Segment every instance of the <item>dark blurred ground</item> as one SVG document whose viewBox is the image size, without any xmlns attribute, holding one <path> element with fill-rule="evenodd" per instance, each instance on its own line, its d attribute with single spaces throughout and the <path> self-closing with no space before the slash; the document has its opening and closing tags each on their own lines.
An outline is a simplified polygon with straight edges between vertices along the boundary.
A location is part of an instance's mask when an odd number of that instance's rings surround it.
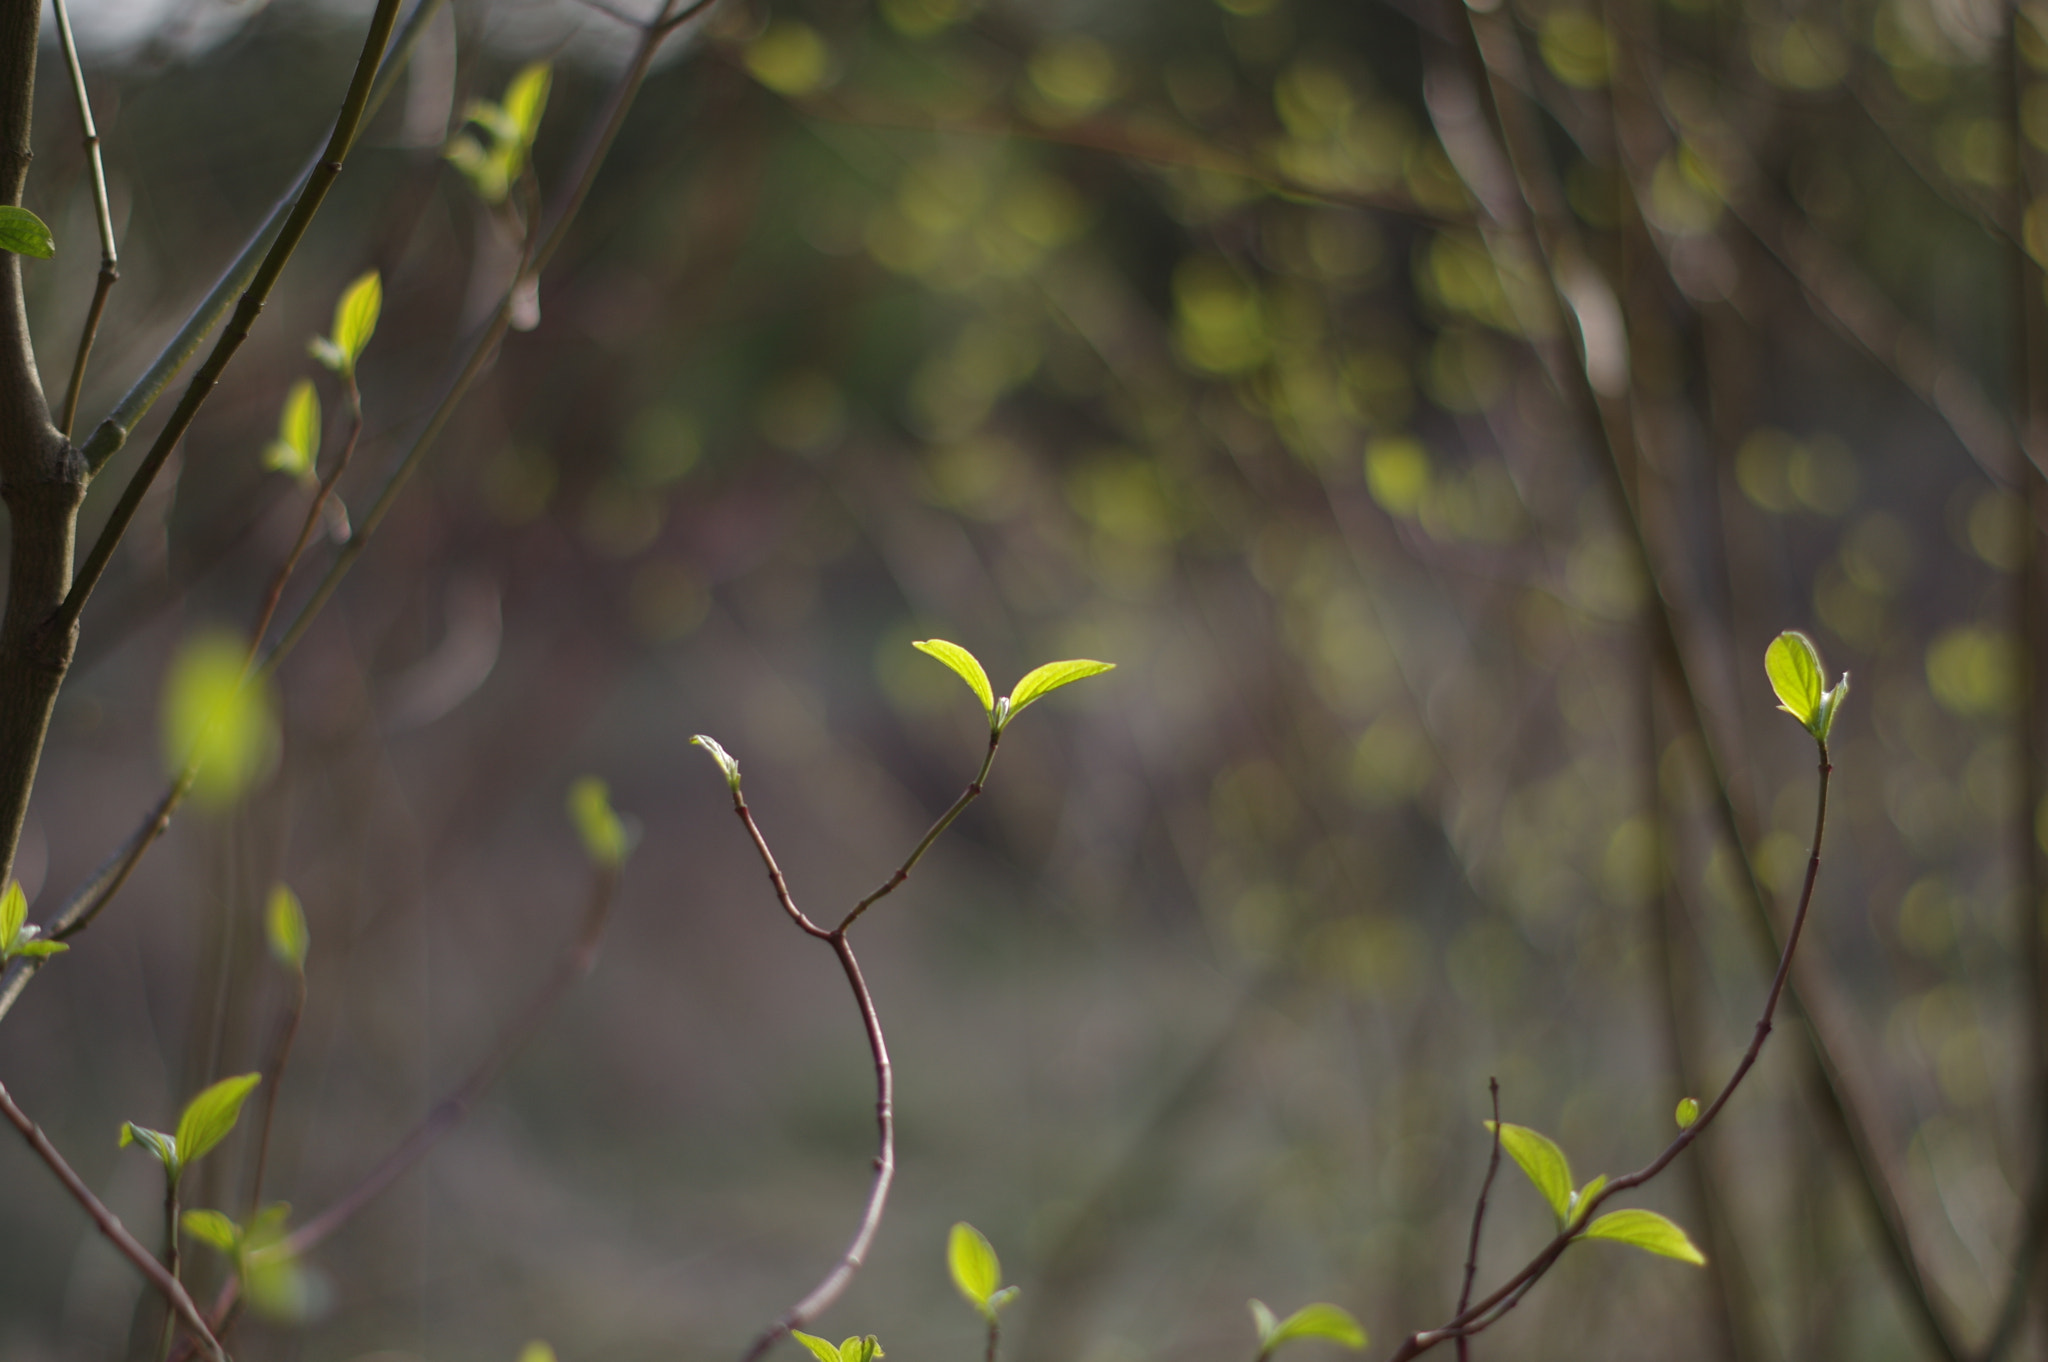
<svg viewBox="0 0 2048 1362">
<path fill-rule="evenodd" d="M 901 1174 L 873 1260 L 821 1331 L 878 1333 L 892 1359 L 975 1355 L 980 1332 L 943 1277 L 944 1227 L 972 1220 L 1024 1288 L 1005 1341 L 1017 1362 L 1250 1356 L 1246 1297 L 1352 1308 L 1383 1351 L 1451 1313 L 1495 1075 L 1505 1116 L 1555 1135 L 1584 1175 L 1640 1165 L 1673 1133 L 1672 1007 L 1704 1099 L 1746 1044 L 1765 980 L 1669 689 L 1651 720 L 1643 588 L 1592 449 L 1524 343 L 1558 344 L 1534 275 L 1490 254 L 1429 110 L 1463 69 L 1449 11 L 1311 0 L 1016 6 L 821 3 L 728 10 L 654 75 L 540 301 L 281 681 L 282 760 L 237 809 L 185 814 L 114 909 L 31 989 L 0 1046 L 9 1086 L 124 1218 L 154 1224 L 155 1167 L 114 1140 L 123 1119 L 163 1125 L 204 1080 L 260 1063 L 287 993 L 256 935 L 267 887 L 288 880 L 311 917 L 310 1008 L 283 1091 L 273 1189 L 307 1214 L 339 1194 L 470 1067 L 573 936 L 585 878 L 563 791 L 595 772 L 644 829 L 599 966 L 466 1127 L 317 1257 L 333 1305 L 301 1329 L 245 1325 L 239 1358 L 507 1359 L 539 1336 L 570 1360 L 725 1357 L 812 1284 L 853 1229 L 872 1156 L 872 1081 L 857 1017 L 831 958 L 783 919 L 693 732 L 724 741 L 800 901 L 826 917 L 879 882 L 974 771 L 983 739 L 972 699 L 910 640 L 956 639 L 1006 681 L 1052 656 L 1118 663 L 1019 720 L 982 800 L 859 936 L 900 1075 Z M 1969 413 L 2006 406 L 2012 282 L 1975 210 L 2010 184 L 1993 12 L 1928 0 L 1614 8 L 1606 22 L 1654 51 L 1657 88 L 1697 122 L 1602 123 L 1617 53 L 1594 10 L 1518 2 L 1551 155 L 1633 325 L 1643 498 L 1721 756 L 1772 888 L 1795 893 L 1812 812 L 1811 745 L 1771 704 L 1760 660 L 1772 634 L 1801 626 L 1853 677 L 1810 955 L 1936 1289 L 1977 1338 L 1997 1306 L 2034 1156 L 2014 919 L 2017 511 Z M 627 39 L 589 8 L 461 5 L 424 48 L 94 602 L 43 770 L 21 872 L 40 911 L 100 863 L 161 788 L 157 697 L 178 642 L 207 626 L 246 630 L 304 503 L 258 456 L 342 285 L 374 264 L 388 300 L 362 375 L 369 430 L 343 491 L 359 513 L 503 283 L 512 247 L 437 153 L 460 108 L 539 55 L 559 60 L 535 163 L 553 189 Z M 1693 1173 L 1678 1167 L 1640 1197 L 1695 1230 L 1720 1276 L 1598 1244 L 1575 1252 L 1477 1352 L 1513 1358 L 1923 1357 L 1831 1135 L 1812 1113 L 1798 1024 L 1783 1025 Z M 150 356 L 322 136 L 356 44 L 357 7 L 181 5 L 163 19 L 80 4 L 126 260 L 83 409 L 94 417 Z M 140 1287 L 23 1148 L 0 1141 L 0 1356 L 32 1362 L 116 1356 Z M 97 263 L 73 115 L 47 46 L 29 203 L 57 229 L 59 260 L 27 271 L 43 360 L 68 355 Z M 1914 393 L 1906 344 L 1859 345 L 1814 297 L 1817 270 L 1887 300 L 1931 354 L 1943 413 Z M 1510 1174 L 1497 1190 L 1480 1279 L 1498 1279 L 1548 1235 L 1541 1202 Z M 1708 155 L 1730 142 L 1755 160 L 1746 188 Z M 1670 893 L 1654 874 L 1657 819 L 1669 824 Z M 1655 144 L 1632 171 L 1613 131 Z"/>
</svg>

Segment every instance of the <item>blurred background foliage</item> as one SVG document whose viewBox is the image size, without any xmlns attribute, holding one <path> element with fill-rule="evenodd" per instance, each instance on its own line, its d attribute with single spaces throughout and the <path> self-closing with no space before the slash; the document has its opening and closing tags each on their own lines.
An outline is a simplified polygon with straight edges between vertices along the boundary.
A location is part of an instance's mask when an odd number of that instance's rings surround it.
<svg viewBox="0 0 2048 1362">
<path fill-rule="evenodd" d="M 2026 639 L 2013 603 L 2034 531 L 2014 456 L 2016 243 L 2048 255 L 2048 201 L 2018 210 L 2014 155 L 2048 148 L 2048 28 L 2022 9 L 2009 100 L 2004 11 L 1985 0 L 1504 0 L 1489 12 L 1608 310 L 1583 309 L 1596 383 L 1626 391 L 1624 467 L 1709 725 L 1705 746 L 1652 664 L 1651 594 L 1597 442 L 1555 377 L 1575 361 L 1542 265 L 1505 212 L 1463 9 L 1422 0 L 1148 0 L 1033 6 L 971 0 L 731 0 L 668 50 L 540 297 L 345 590 L 280 678 L 268 774 L 238 806 L 187 812 L 118 906 L 44 975 L 7 1026 L 7 1082 L 117 1211 L 152 1224 L 152 1166 L 114 1145 L 121 1120 L 163 1124 L 206 1080 L 260 1063 L 291 991 L 259 937 L 271 883 L 292 884 L 311 924 L 308 1015 L 283 1090 L 270 1187 L 308 1213 L 335 1197 L 461 1075 L 574 936 L 583 873 L 563 791 L 595 771 L 644 830 L 598 970 L 445 1148 L 320 1253 L 330 1308 L 301 1326 L 243 1325 L 244 1358 L 495 1359 L 542 1335 L 566 1358 L 726 1357 L 824 1270 L 856 1218 L 872 1150 L 871 1080 L 858 1022 L 832 962 L 782 919 L 692 731 L 724 741 L 803 904 L 824 916 L 879 881 L 974 770 L 983 738 L 975 706 L 910 640 L 957 639 L 1005 682 L 1047 657 L 1103 657 L 1120 670 L 1038 708 L 1006 744 L 987 795 L 861 934 L 900 1073 L 901 1176 L 873 1261 L 825 1324 L 914 1360 L 981 1347 L 941 1267 L 946 1225 L 972 1219 L 1024 1289 L 1005 1336 L 1017 1362 L 1249 1356 L 1244 1299 L 1342 1302 L 1385 1344 L 1450 1315 L 1495 1074 L 1505 1117 L 1553 1133 L 1585 1174 L 1640 1165 L 1740 1055 L 1767 980 L 1705 774 L 1717 756 L 1781 914 L 1802 872 L 1814 781 L 1807 737 L 1772 708 L 1760 658 L 1778 629 L 1806 627 L 1856 687 L 1835 736 L 1835 817 L 1807 952 L 1813 989 L 1940 1306 L 1975 1340 L 1999 1309 L 2041 1133 L 2016 900 L 2037 819 L 2020 794 Z M 156 797 L 163 680 L 184 639 L 247 626 L 307 494 L 261 462 L 285 394 L 348 280 L 381 269 L 385 319 L 360 368 L 368 429 L 342 492 L 359 511 L 510 276 L 516 237 L 440 156 L 462 113 L 535 58 L 557 63 L 534 165 L 553 188 L 633 34 L 597 3 L 498 1 L 440 19 L 88 611 L 20 864 L 38 914 L 101 861 Z M 1692 1228 L 1714 1263 L 1701 1272 L 1600 1245 L 1577 1251 L 1477 1351 L 1522 1358 L 1928 1357 L 1832 1129 L 1809 1100 L 1802 1024 L 1789 1018 L 1712 1139 L 1641 1198 Z M 359 4 L 78 1 L 125 259 L 83 408 L 94 417 L 163 341 L 323 133 L 355 47 Z M 0 1141 L 0 1355 L 37 1362 L 118 1354 L 140 1286 L 20 1144 Z M 59 258 L 26 266 L 39 353 L 67 358 L 98 262 L 75 116 L 46 45 L 29 202 L 57 231 Z M 1496 1280 L 1548 1234 L 1532 1190 L 1501 1184 L 1480 1277 Z M 238 1204 L 220 1156 L 187 1204 Z"/>
</svg>

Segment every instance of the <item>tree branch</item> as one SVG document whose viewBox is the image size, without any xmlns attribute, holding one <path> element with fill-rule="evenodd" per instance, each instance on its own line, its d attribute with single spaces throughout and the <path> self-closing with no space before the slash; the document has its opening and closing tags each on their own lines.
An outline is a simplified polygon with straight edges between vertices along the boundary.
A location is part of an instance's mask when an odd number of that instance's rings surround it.
<svg viewBox="0 0 2048 1362">
<path fill-rule="evenodd" d="M 62 54 L 66 63 L 81 124 L 84 147 L 89 167 L 102 257 L 95 292 L 84 322 L 58 426 L 68 440 L 71 434 L 88 361 L 110 290 L 119 277 L 118 258 L 100 143 L 68 13 L 68 0 L 52 0 Z"/>
</svg>

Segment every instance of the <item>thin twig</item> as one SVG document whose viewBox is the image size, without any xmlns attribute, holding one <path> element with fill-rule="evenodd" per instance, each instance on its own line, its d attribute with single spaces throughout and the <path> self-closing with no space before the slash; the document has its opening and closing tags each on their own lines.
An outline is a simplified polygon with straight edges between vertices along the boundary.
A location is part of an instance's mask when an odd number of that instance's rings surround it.
<svg viewBox="0 0 2048 1362">
<path fill-rule="evenodd" d="M 1483 1222 L 1486 1214 L 1489 1193 L 1499 1166 L 1501 1153 L 1499 1087 L 1497 1078 L 1489 1076 L 1489 1088 L 1493 1118 L 1491 1148 L 1487 1169 L 1474 1208 L 1462 1285 L 1455 1313 L 1461 1316 L 1468 1308 L 1476 1277 Z M 1458 1362 L 1469 1362 L 1469 1345 L 1466 1336 L 1460 1335 L 1457 1341 Z"/>
<path fill-rule="evenodd" d="M 1696 1141 L 1715 1120 L 1755 1064 L 1771 1031 L 1777 1006 L 1787 989 L 1794 955 L 1807 918 L 1819 872 L 1831 771 L 1825 742 L 1818 743 L 1818 785 L 1814 831 L 1803 886 L 1784 949 L 1747 1049 L 1714 1100 L 1658 1156 L 1636 1171 L 1610 1181 L 1574 1212 L 1571 1221 L 1530 1262 L 1487 1297 L 1458 1311 L 1443 1327 L 1409 1336 L 1393 1356 L 1393 1362 L 1405 1362 L 1443 1343 L 1477 1334 L 1498 1320 L 1529 1286 L 1544 1275 L 1583 1232 L 1600 1206 L 1615 1196 L 1651 1181 Z"/>
<path fill-rule="evenodd" d="M 950 807 L 939 817 L 906 859 L 883 884 L 857 903 L 839 925 L 838 931 L 843 933 L 876 902 L 891 893 L 902 884 L 933 843 L 970 804 L 981 794 L 1000 742 L 1000 729 L 992 728 L 985 758 L 977 775 Z"/>
<path fill-rule="evenodd" d="M 831 945 L 840 962 L 861 1013 L 871 1049 L 877 1082 L 878 1152 L 874 1162 L 875 1171 L 865 1209 L 852 1241 L 825 1277 L 809 1293 L 778 1317 L 755 1341 L 744 1356 L 744 1362 L 756 1362 L 780 1339 L 812 1320 L 838 1298 L 861 1265 L 882 1219 L 894 1169 L 893 1075 L 879 1018 L 843 926 L 829 932 L 818 927 L 794 902 L 782 873 L 736 782 L 732 790 L 735 809 L 764 864 L 780 905 L 802 931 Z"/>
<path fill-rule="evenodd" d="M 182 1286 L 179 1234 L 180 1178 L 166 1169 L 165 1214 L 165 1243 L 163 1261 L 169 1277 Z M 177 1312 L 167 1300 L 156 1355 L 160 1362 L 167 1362 L 175 1335 Z"/>
<path fill-rule="evenodd" d="M 71 435 L 88 360 L 112 285 L 119 279 L 118 259 L 101 149 L 65 0 L 52 0 L 61 50 L 68 69 L 82 128 L 83 141 L 91 178 L 102 257 L 95 291 L 83 326 L 58 426 L 68 440 Z"/>
<path fill-rule="evenodd" d="M 216 1362 L 228 1362 L 226 1354 L 186 1290 L 144 1246 L 140 1244 L 111 1211 L 99 1201 L 37 1126 L 18 1107 L 4 1085 L 0 1085 L 0 1111 L 17 1129 L 121 1255 L 130 1261 L 168 1302 L 178 1318 Z"/>
<path fill-rule="evenodd" d="M 350 422 L 346 439 L 331 468 L 320 482 L 290 550 L 274 575 L 251 633 L 247 667 L 253 669 L 260 654 L 261 643 L 268 631 L 285 589 L 326 510 L 335 488 L 349 464 L 363 428 L 363 413 L 360 393 L 354 374 L 349 372 L 344 379 Z"/>
<path fill-rule="evenodd" d="M 293 969 L 294 993 L 274 1056 L 262 1084 L 264 1096 L 248 1206 L 251 1220 L 260 1209 L 280 1086 L 302 1020 L 307 997 L 307 985 L 302 963 Z"/>
<path fill-rule="evenodd" d="M 363 118 L 379 64 L 395 24 L 399 0 L 379 0 L 323 159 L 313 170 L 282 227 L 206 361 L 199 367 L 168 421 L 129 480 L 49 627 L 61 633 L 74 626 L 154 479 L 252 329 L 254 322 L 342 169 Z"/>
</svg>

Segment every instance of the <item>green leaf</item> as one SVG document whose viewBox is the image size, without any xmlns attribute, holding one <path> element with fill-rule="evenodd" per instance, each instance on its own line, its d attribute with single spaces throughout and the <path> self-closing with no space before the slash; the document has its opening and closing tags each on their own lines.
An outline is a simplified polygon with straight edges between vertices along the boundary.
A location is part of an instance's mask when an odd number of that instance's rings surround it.
<svg viewBox="0 0 2048 1362">
<path fill-rule="evenodd" d="M 1604 1239 L 1631 1245 L 1648 1252 L 1702 1266 L 1707 1261 L 1679 1226 L 1653 1211 L 1632 1208 L 1606 1214 L 1593 1221 L 1582 1234 L 1583 1238 Z"/>
<path fill-rule="evenodd" d="M 839 1349 L 842 1362 L 870 1362 L 885 1355 L 874 1335 L 868 1335 L 864 1337 L 850 1337 L 843 1341 Z"/>
<path fill-rule="evenodd" d="M 1045 664 L 1030 671 L 1017 684 L 1008 698 L 1007 713 L 1002 722 L 1004 726 L 1027 706 L 1051 691 L 1085 678 L 1113 670 L 1115 664 L 1089 660 L 1067 660 Z"/>
<path fill-rule="evenodd" d="M 289 1245 L 286 1229 L 290 1206 L 275 1202 L 256 1213 L 245 1230 L 239 1271 L 252 1309 L 268 1318 L 287 1323 L 301 1322 L 320 1311 L 327 1295 L 324 1281 L 305 1267 Z"/>
<path fill-rule="evenodd" d="M 1768 677 L 1782 709 L 1816 734 L 1825 687 L 1823 667 L 1817 650 L 1811 640 L 1801 632 L 1787 631 L 1779 635 L 1767 648 L 1765 663 Z"/>
<path fill-rule="evenodd" d="M 341 376 L 350 376 L 374 332 L 380 315 L 382 294 L 380 274 L 374 268 L 360 276 L 347 287 L 337 304 L 331 336 L 324 346 L 315 342 L 314 357 Z"/>
<path fill-rule="evenodd" d="M 65 952 L 70 949 L 67 943 L 50 940 L 33 939 L 17 943 L 9 953 L 13 956 L 38 959 Z M 27 931 L 34 932 L 36 928 L 30 927 Z"/>
<path fill-rule="evenodd" d="M 299 379 L 288 392 L 280 419 L 277 438 L 265 449 L 263 461 L 266 468 L 288 473 L 303 480 L 313 477 L 321 445 L 321 417 L 319 400 L 312 379 Z"/>
<path fill-rule="evenodd" d="M 550 1345 L 543 1341 L 535 1340 L 527 1344 L 520 1354 L 519 1362 L 557 1362 L 557 1355 Z"/>
<path fill-rule="evenodd" d="M 993 1293 L 988 1300 L 988 1313 L 991 1319 L 1020 1295 L 1020 1288 L 1012 1284 Z"/>
<path fill-rule="evenodd" d="M 55 251 L 54 238 L 49 228 L 36 214 L 23 208 L 0 205 L 0 250 L 43 259 L 51 258 Z"/>
<path fill-rule="evenodd" d="M 1569 1163 L 1561 1149 L 1547 1137 L 1532 1129 L 1508 1123 L 1500 1123 L 1498 1131 L 1500 1144 L 1550 1204 L 1561 1227 L 1570 1211 L 1573 1186 Z M 1491 1132 L 1496 1124 L 1488 1120 L 1485 1127 Z"/>
<path fill-rule="evenodd" d="M 823 1338 L 792 1329 L 791 1337 L 811 1351 L 819 1362 L 842 1362 L 840 1349 Z"/>
<path fill-rule="evenodd" d="M 594 776 L 585 776 L 571 784 L 568 796 L 568 810 L 590 859 L 601 868 L 615 869 L 623 863 L 629 849 L 629 836 L 624 824 L 609 803 L 608 788 L 604 781 Z"/>
<path fill-rule="evenodd" d="M 954 1224 L 949 1234 L 947 1260 L 953 1282 L 970 1304 L 987 1314 L 990 1299 L 1001 1284 L 999 1259 L 987 1238 L 965 1221 Z"/>
<path fill-rule="evenodd" d="M 25 894 L 19 882 L 10 882 L 0 897 L 0 947 L 11 948 L 22 934 L 26 922 L 27 906 Z"/>
<path fill-rule="evenodd" d="M 1701 1110 L 1700 1105 L 1694 1098 L 1686 1097 L 1678 1103 L 1675 1114 L 1676 1123 L 1682 1130 L 1691 1127 L 1698 1118 Z"/>
<path fill-rule="evenodd" d="M 1570 1223 L 1576 1224 L 1583 1219 L 1587 1209 L 1593 1200 L 1605 1186 L 1608 1180 L 1604 1173 L 1591 1178 L 1587 1184 L 1572 1195 L 1570 1203 Z"/>
<path fill-rule="evenodd" d="M 966 649 L 943 639 L 932 639 L 912 643 L 915 648 L 944 663 L 967 683 L 984 706 L 986 712 L 993 714 L 995 703 L 992 687 L 984 669 L 977 659 Z"/>
<path fill-rule="evenodd" d="M 724 775 L 730 788 L 736 795 L 739 790 L 741 779 L 739 765 L 716 740 L 706 735 L 699 734 L 692 737 L 692 743 L 704 749 L 711 757 Z"/>
<path fill-rule="evenodd" d="M 1269 1307 L 1261 1300 L 1254 1298 L 1247 1302 L 1254 1321 L 1258 1339 L 1263 1349 L 1278 1327 L 1278 1319 Z"/>
<path fill-rule="evenodd" d="M 243 1232 L 234 1221 L 224 1214 L 213 1210 L 197 1209 L 186 1211 L 180 1219 L 186 1234 L 225 1253 L 234 1253 L 240 1245 Z"/>
<path fill-rule="evenodd" d="M 232 803 L 268 766 L 276 747 L 276 727 L 267 687 L 259 680 L 244 681 L 248 650 L 245 641 L 225 633 L 207 633 L 188 642 L 173 663 L 167 678 L 162 713 L 165 760 L 175 773 L 190 763 L 196 767 L 193 792 L 201 801 L 219 807 Z"/>
<path fill-rule="evenodd" d="M 534 144 L 551 86 L 551 66 L 545 62 L 537 62 L 524 67 L 508 85 L 502 105 L 511 138 L 517 142 L 522 153 L 522 163 L 511 168 L 515 176 L 523 167 L 523 152 Z"/>
<path fill-rule="evenodd" d="M 266 907 L 265 920 L 267 943 L 274 957 L 282 964 L 296 973 L 303 973 L 310 944 L 310 935 L 301 903 L 295 893 L 286 884 L 278 883 L 272 887 Z"/>
<path fill-rule="evenodd" d="M 174 1178 L 183 1170 L 175 1138 L 162 1132 L 129 1123 L 123 1123 L 118 1145 L 125 1148 L 132 1143 L 139 1143 L 156 1156 L 166 1169 L 168 1174 Z"/>
<path fill-rule="evenodd" d="M 1817 729 L 1815 734 L 1823 743 L 1827 740 L 1838 712 L 1849 691 L 1850 685 L 1849 674 L 1845 672 L 1837 685 L 1824 696 L 1821 703 Z"/>
<path fill-rule="evenodd" d="M 1363 1349 L 1367 1343 L 1366 1333 L 1350 1313 L 1333 1304 L 1315 1303 L 1304 1307 L 1280 1322 L 1263 1340 L 1262 1351 L 1268 1355 L 1287 1342 L 1303 1339 L 1325 1339 L 1352 1349 Z"/>
<path fill-rule="evenodd" d="M 247 1095 L 260 1081 L 260 1073 L 250 1073 L 217 1081 L 193 1098 L 180 1117 L 175 1138 L 182 1162 L 189 1166 L 217 1146 L 233 1129 Z"/>
</svg>

